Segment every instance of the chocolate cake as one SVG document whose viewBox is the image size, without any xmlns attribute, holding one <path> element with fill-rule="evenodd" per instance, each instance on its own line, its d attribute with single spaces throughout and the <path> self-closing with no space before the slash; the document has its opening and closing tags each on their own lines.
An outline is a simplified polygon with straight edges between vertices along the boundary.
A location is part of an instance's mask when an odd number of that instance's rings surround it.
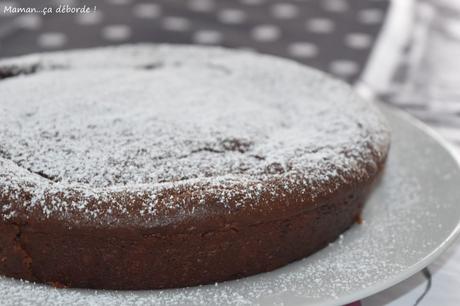
<svg viewBox="0 0 460 306">
<path fill-rule="evenodd" d="M 35 55 L 0 61 L 0 265 L 0 275 L 61 286 L 114 289 L 148 289 L 190 286 L 228 280 L 272 270 L 304 257 L 326 246 L 358 220 L 366 196 L 384 164 L 390 141 L 389 132 L 381 115 L 375 106 L 357 97 L 348 86 L 321 73 L 290 61 L 264 55 L 206 47 L 138 45 Z"/>
</svg>

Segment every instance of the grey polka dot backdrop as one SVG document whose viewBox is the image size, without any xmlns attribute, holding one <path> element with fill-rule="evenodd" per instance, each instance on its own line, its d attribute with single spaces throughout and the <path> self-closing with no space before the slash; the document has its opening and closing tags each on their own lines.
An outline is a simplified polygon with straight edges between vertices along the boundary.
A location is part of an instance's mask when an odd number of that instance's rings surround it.
<svg viewBox="0 0 460 306">
<path fill-rule="evenodd" d="M 86 5 L 97 10 L 88 14 L 49 14 L 44 16 L 35 14 L 0 14 L 0 57 L 14 56 L 27 53 L 140 42 L 161 42 L 187 44 L 219 45 L 232 48 L 247 49 L 290 58 L 333 74 L 349 82 L 354 82 L 362 71 L 384 20 L 389 5 L 387 0 L 208 0 L 64 0 L 58 1 L 30 0 L 0 1 L 0 6 L 11 5 L 18 7 L 32 6 L 37 8 L 56 6 L 63 4 L 76 7 Z"/>
</svg>

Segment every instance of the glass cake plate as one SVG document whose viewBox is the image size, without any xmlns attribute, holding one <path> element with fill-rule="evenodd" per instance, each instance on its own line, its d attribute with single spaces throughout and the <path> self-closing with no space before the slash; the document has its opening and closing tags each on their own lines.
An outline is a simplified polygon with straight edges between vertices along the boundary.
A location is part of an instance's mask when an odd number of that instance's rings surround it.
<svg viewBox="0 0 460 306">
<path fill-rule="evenodd" d="M 340 305 L 355 301 L 387 288 L 409 277 L 426 266 L 451 244 L 460 231 L 460 172 L 459 161 L 448 145 L 428 128 L 409 116 L 386 106 L 381 106 L 392 128 L 392 146 L 384 173 L 367 203 L 363 213 L 364 224 L 355 225 L 332 244 L 311 256 L 274 271 L 224 283 L 180 289 L 143 291 L 116 291 L 69 289 L 61 289 L 0 277 L 0 304 L 17 305 L 216 305 Z"/>
</svg>

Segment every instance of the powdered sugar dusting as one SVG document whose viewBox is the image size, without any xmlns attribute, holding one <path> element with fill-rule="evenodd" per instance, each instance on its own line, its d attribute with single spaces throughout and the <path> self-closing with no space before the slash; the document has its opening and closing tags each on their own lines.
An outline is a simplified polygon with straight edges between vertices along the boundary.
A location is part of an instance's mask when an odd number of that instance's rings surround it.
<svg viewBox="0 0 460 306">
<path fill-rule="evenodd" d="M 238 280 L 213 285 L 183 289 L 122 292 L 67 289 L 58 289 L 4 278 L 0 278 L 1 300 L 13 305 L 45 304 L 50 305 L 189 305 L 342 305 L 358 299 L 411 275 L 441 246 L 452 240 L 452 234 L 456 229 L 460 215 L 458 183 L 460 176 L 457 162 L 434 140 L 427 136 L 419 129 L 388 112 L 393 132 L 392 146 L 383 176 L 368 202 L 363 214 L 364 224 L 354 226 L 329 247 L 309 257 L 275 271 Z"/>
<path fill-rule="evenodd" d="M 182 209 L 178 198 L 166 199 L 159 194 L 169 188 L 187 188 L 203 203 L 205 197 L 196 190 L 204 185 L 218 195 L 224 206 L 241 185 L 245 196 L 255 198 L 263 192 L 270 192 L 268 181 L 284 181 L 286 190 L 300 186 L 313 197 L 316 185 L 330 181 L 343 182 L 350 174 L 361 176 L 365 163 L 381 161 L 389 142 L 389 135 L 381 116 L 372 105 L 357 98 L 347 86 L 322 74 L 292 62 L 272 57 L 215 48 L 192 47 L 152 46 L 145 45 L 40 55 L 0 62 L 0 66 L 14 74 L 23 71 L 30 73 L 4 79 L 0 83 L 0 96 L 5 97 L 0 104 L 0 188 L 13 196 L 17 191 L 29 193 L 32 199 L 25 205 L 40 207 L 45 216 L 72 210 L 82 211 L 94 218 L 109 211 L 95 204 L 111 202 L 118 215 L 126 213 L 126 205 L 134 205 L 136 199 L 143 198 L 140 214 L 155 214 L 157 206 Z M 15 212 L 4 208 L 4 218 Z M 117 197 L 124 197 L 123 205 Z M 49 199 L 57 199 L 51 205 Z"/>
</svg>

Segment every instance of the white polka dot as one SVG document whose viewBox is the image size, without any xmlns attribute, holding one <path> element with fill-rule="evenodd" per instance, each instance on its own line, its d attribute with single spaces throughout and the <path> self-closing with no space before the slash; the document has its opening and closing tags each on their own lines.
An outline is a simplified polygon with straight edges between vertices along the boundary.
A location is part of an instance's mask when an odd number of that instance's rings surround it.
<svg viewBox="0 0 460 306">
<path fill-rule="evenodd" d="M 265 2 L 264 0 L 240 0 L 241 3 L 245 5 L 259 5 Z"/>
<path fill-rule="evenodd" d="M 68 5 L 73 7 L 77 6 L 77 4 L 78 0 L 56 0 L 52 1 L 54 2 L 58 5 Z"/>
<path fill-rule="evenodd" d="M 365 10 L 361 10 L 358 14 L 358 20 L 363 23 L 366 24 L 377 24 L 383 21 L 384 15 L 382 11 L 378 9 L 363 9 Z"/>
<path fill-rule="evenodd" d="M 443 31 L 448 37 L 452 37 L 452 39 L 456 39 L 457 42 L 460 37 L 460 22 L 457 22 L 457 19 L 456 22 L 451 22 L 453 21 L 446 22 L 442 25 L 443 27 Z"/>
<path fill-rule="evenodd" d="M 105 0 L 111 4 L 118 5 L 125 5 L 129 4 L 134 0 Z"/>
<path fill-rule="evenodd" d="M 101 23 L 103 19 L 103 16 L 101 12 L 99 11 L 93 11 L 93 12 L 86 14 L 78 14 L 76 17 L 76 21 L 78 24 L 85 25 L 95 25 Z"/>
<path fill-rule="evenodd" d="M 171 31 L 185 31 L 190 27 L 190 23 L 189 20 L 182 17 L 172 16 L 167 16 L 169 17 L 165 17 L 163 21 L 163 25 L 164 29 Z"/>
<path fill-rule="evenodd" d="M 301 58 L 308 58 L 315 57 L 318 53 L 318 47 L 314 44 L 307 42 L 297 42 L 290 44 L 288 47 L 288 52 L 291 56 Z"/>
<path fill-rule="evenodd" d="M 131 35 L 131 29 L 126 25 L 111 25 L 104 27 L 102 30 L 102 37 L 107 40 L 112 41 L 123 41 L 128 39 Z"/>
<path fill-rule="evenodd" d="M 36 30 L 42 26 L 43 21 L 41 17 L 41 16 L 34 14 L 26 14 L 18 17 L 14 20 L 15 24 L 20 28 L 30 30 Z"/>
<path fill-rule="evenodd" d="M 372 42 L 372 38 L 368 34 L 360 33 L 351 33 L 346 35 L 345 40 L 346 45 L 352 48 L 357 49 L 364 49 L 369 48 Z"/>
<path fill-rule="evenodd" d="M 220 11 L 217 17 L 222 23 L 231 24 L 236 24 L 244 22 L 246 18 L 246 14 L 244 11 L 237 9 L 225 9 L 221 11 Z"/>
<path fill-rule="evenodd" d="M 67 42 L 67 37 L 65 34 L 58 32 L 47 32 L 40 34 L 38 37 L 37 42 L 40 47 L 48 49 L 57 48 L 64 46 Z"/>
<path fill-rule="evenodd" d="M 277 40 L 281 35 L 281 31 L 280 30 L 277 26 L 271 25 L 260 25 L 253 28 L 251 33 L 254 39 L 258 41 L 262 41 L 266 42 L 273 41 Z"/>
<path fill-rule="evenodd" d="M 274 4 L 271 8 L 271 12 L 274 17 L 280 19 L 289 19 L 293 18 L 298 15 L 298 10 L 296 6 L 292 4 L 288 3 L 276 3 L 278 4 Z"/>
<path fill-rule="evenodd" d="M 345 1 L 347 0 L 322 0 L 320 1 L 326 11 L 335 12 L 339 13 L 340 12 L 344 12 L 348 10 L 348 3 Z"/>
<path fill-rule="evenodd" d="M 160 16 L 161 14 L 161 8 L 158 4 L 152 3 L 140 3 L 133 6 L 133 15 L 138 18 L 156 18 Z"/>
<path fill-rule="evenodd" d="M 354 62 L 349 60 L 334 60 L 330 65 L 330 71 L 334 74 L 340 76 L 350 76 L 357 73 L 359 68 L 357 63 Z"/>
<path fill-rule="evenodd" d="M 325 34 L 334 31 L 335 26 L 333 21 L 329 19 L 325 18 L 314 18 L 307 21 L 306 26 L 307 30 L 314 33 L 318 33 Z"/>
<path fill-rule="evenodd" d="M 213 10 L 215 6 L 215 5 L 214 1 L 210 0 L 188 0 L 188 5 L 191 10 L 198 12 L 209 12 Z"/>
<path fill-rule="evenodd" d="M 194 33 L 192 38 L 195 43 L 204 44 L 217 44 L 221 42 L 223 37 L 221 33 L 217 31 L 211 30 L 201 30 Z"/>
</svg>

